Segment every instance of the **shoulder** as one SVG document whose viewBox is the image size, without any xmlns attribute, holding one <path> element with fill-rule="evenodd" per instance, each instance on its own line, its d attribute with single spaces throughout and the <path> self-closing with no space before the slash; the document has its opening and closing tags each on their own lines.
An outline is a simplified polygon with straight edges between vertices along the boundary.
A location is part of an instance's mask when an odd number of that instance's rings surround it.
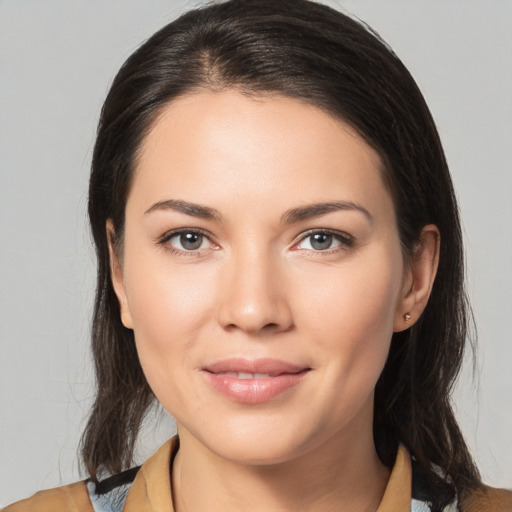
<svg viewBox="0 0 512 512">
<path fill-rule="evenodd" d="M 457 498 L 451 489 L 436 473 L 424 469 L 412 459 L 412 493 L 413 511 L 437 510 L 467 512 L 512 512 L 512 490 L 500 489 L 483 485 L 479 488 L 464 490 Z"/>
<path fill-rule="evenodd" d="M 480 489 L 471 491 L 462 496 L 460 502 L 460 506 L 461 512 L 512 512 L 512 491 L 508 490 L 489 487 L 484 487 Z"/>
<path fill-rule="evenodd" d="M 30 498 L 23 500 L 8 506 L 1 511 L 4 512 L 93 512 L 92 506 L 86 486 L 86 482 L 82 481 L 68 485 L 48 490 L 40 491 Z"/>
<path fill-rule="evenodd" d="M 94 484 L 90 479 L 64 486 L 39 492 L 30 498 L 15 503 L 4 508 L 0 512 L 108 512 L 124 510 L 128 495 L 141 468 L 140 466 L 108 477 Z M 180 444 L 176 435 L 167 442 L 141 467 L 146 470 L 139 473 L 146 473 L 140 477 L 137 490 L 142 496 L 142 503 L 138 494 L 134 496 L 130 510 L 138 511 L 143 509 L 149 498 L 146 494 L 156 485 L 160 485 L 168 499 L 170 506 L 161 510 L 172 510 L 172 499 L 169 491 L 170 471 L 171 461 Z M 150 482 L 146 481 L 151 474 Z M 156 492 L 161 494 L 160 487 Z"/>
<path fill-rule="evenodd" d="M 138 467 L 112 476 L 96 484 L 91 481 L 87 480 L 64 486 L 39 492 L 30 498 L 20 501 L 0 510 L 0 512 L 95 512 L 122 510 L 128 491 L 139 468 Z"/>
</svg>

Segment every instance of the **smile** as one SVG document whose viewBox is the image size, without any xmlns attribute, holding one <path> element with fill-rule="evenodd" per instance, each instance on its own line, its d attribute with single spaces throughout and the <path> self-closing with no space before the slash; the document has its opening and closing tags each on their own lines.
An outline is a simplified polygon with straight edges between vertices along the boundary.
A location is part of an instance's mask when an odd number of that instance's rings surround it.
<svg viewBox="0 0 512 512">
<path fill-rule="evenodd" d="M 300 384 L 311 368 L 298 366 L 287 362 L 270 359 L 249 360 L 241 359 L 229 359 L 216 362 L 203 368 L 203 374 L 207 381 L 214 391 L 235 402 L 246 404 L 256 404 L 266 402 L 276 398 Z"/>
<path fill-rule="evenodd" d="M 236 372 L 220 372 L 216 374 L 219 375 L 224 375 L 238 379 L 242 380 L 255 379 L 265 379 L 272 378 L 271 374 L 259 373 Z"/>
</svg>

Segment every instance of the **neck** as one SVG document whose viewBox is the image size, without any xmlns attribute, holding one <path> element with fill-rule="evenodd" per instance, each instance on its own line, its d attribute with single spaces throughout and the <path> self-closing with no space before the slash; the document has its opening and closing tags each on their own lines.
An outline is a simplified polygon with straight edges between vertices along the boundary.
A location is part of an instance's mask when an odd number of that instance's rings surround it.
<svg viewBox="0 0 512 512">
<path fill-rule="evenodd" d="M 286 462 L 268 465 L 250 465 L 226 459 L 207 448 L 184 429 L 180 428 L 180 448 L 173 463 L 172 482 L 176 512 L 195 512 L 207 510 L 211 512 L 227 512 L 243 510 L 249 512 L 326 512 L 344 510 L 356 512 L 376 512 L 390 475 L 389 471 L 380 461 L 376 453 L 371 430 L 362 436 L 361 430 L 349 443 L 337 438 L 327 440 L 310 451 Z"/>
</svg>

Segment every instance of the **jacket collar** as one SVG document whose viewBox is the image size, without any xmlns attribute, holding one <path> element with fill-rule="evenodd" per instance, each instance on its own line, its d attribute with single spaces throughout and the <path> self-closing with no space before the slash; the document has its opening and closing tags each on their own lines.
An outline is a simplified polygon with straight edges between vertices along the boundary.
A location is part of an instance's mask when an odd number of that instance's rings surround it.
<svg viewBox="0 0 512 512">
<path fill-rule="evenodd" d="M 129 491 L 123 512 L 175 512 L 173 504 L 171 489 L 171 478 L 170 471 L 172 459 L 177 451 L 179 444 L 177 435 L 167 442 L 145 463 L 141 467 Z M 411 480 L 412 476 L 410 456 L 406 448 L 401 445 L 398 451 L 395 463 L 383 497 L 377 512 L 410 512 L 411 502 Z"/>
</svg>

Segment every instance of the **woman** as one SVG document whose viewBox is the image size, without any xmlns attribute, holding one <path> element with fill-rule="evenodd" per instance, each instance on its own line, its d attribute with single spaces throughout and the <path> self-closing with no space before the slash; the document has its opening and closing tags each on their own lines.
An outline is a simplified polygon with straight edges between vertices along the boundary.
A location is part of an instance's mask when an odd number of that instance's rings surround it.
<svg viewBox="0 0 512 512">
<path fill-rule="evenodd" d="M 98 382 L 98 395 L 83 438 L 82 453 L 91 480 L 40 494 L 7 510 L 201 510 L 511 510 L 511 493 L 484 488 L 450 407 L 449 391 L 460 366 L 466 331 L 460 227 L 451 182 L 436 128 L 417 86 L 396 56 L 370 30 L 326 6 L 306 1 L 232 1 L 192 11 L 158 32 L 127 61 L 115 79 L 103 109 L 93 159 L 89 199 L 89 213 L 99 262 L 93 340 Z M 177 420 L 178 436 L 165 445 L 143 467 L 130 469 L 134 442 L 145 412 L 156 398 Z"/>
</svg>

